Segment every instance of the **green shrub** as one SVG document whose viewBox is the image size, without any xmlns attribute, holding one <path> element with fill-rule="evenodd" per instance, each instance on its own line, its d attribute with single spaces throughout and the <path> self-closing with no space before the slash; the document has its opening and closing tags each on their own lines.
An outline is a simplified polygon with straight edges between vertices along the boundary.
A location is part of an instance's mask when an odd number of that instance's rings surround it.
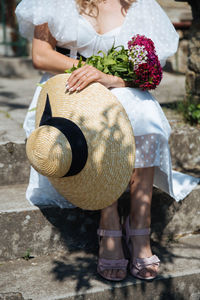
<svg viewBox="0 0 200 300">
<path fill-rule="evenodd" d="M 200 125 L 200 103 L 195 103 L 197 102 L 192 101 L 191 96 L 190 99 L 187 100 L 179 104 L 179 110 L 182 112 L 185 119 L 187 121 L 192 125 Z"/>
</svg>

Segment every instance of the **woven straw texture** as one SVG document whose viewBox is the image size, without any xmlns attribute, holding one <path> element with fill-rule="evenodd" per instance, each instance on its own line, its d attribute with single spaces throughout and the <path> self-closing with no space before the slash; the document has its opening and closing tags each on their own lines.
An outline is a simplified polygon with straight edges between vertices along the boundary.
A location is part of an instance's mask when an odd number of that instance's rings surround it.
<svg viewBox="0 0 200 300">
<path fill-rule="evenodd" d="M 71 166 L 72 158 L 71 146 L 63 133 L 56 128 L 51 126 L 41 126 L 35 130 L 30 136 L 27 141 L 26 148 L 27 155 L 29 160 L 34 168 L 41 174 L 48 177 L 54 177 L 59 178 L 65 175 Z"/>
<path fill-rule="evenodd" d="M 71 161 L 70 146 L 61 132 L 50 126 L 42 126 L 35 130 L 33 138 L 28 141 L 28 156 L 32 165 L 34 153 L 43 146 L 42 152 L 46 162 L 37 160 L 35 167 L 39 173 L 48 174 L 48 178 L 59 193 L 65 197 L 68 201 L 81 208 L 91 210 L 102 209 L 110 205 L 117 200 L 126 188 L 128 184 L 134 168 L 135 152 L 135 142 L 132 128 L 126 113 L 124 109 L 117 99 L 109 90 L 99 83 L 93 83 L 80 92 L 76 92 L 72 93 L 66 92 L 66 84 L 69 74 L 61 74 L 51 78 L 45 83 L 39 96 L 36 114 L 36 128 L 38 128 L 44 109 L 48 92 L 52 113 L 52 117 L 61 117 L 70 119 L 80 127 L 87 141 L 88 147 L 88 158 L 85 166 L 80 173 L 74 176 L 59 178 L 55 178 L 68 171 Z M 56 155 L 57 149 L 59 153 L 65 151 L 63 145 L 65 145 L 69 154 L 68 160 L 65 154 Z M 38 142 L 37 137 L 41 130 L 43 133 Z M 53 166 L 55 163 L 63 167 Z M 60 163 L 58 157 L 63 157 Z M 63 159 L 66 159 L 66 163 L 63 163 Z M 36 143 L 41 146 L 35 147 Z M 50 160 L 48 167 L 46 163 Z M 44 143 L 45 135 L 47 140 Z M 52 136 L 50 133 L 52 129 Z"/>
</svg>

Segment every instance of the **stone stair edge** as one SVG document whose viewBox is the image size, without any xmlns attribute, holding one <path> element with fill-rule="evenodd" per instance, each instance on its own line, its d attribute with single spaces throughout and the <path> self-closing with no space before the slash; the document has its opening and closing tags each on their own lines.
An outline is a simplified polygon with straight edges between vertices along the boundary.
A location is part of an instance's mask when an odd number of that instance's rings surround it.
<svg viewBox="0 0 200 300">
<path fill-rule="evenodd" d="M 31 248 L 35 255 L 41 255 L 64 249 L 69 252 L 76 248 L 95 251 L 91 247 L 92 243 L 96 240 L 96 230 L 98 227 L 99 215 L 99 211 L 84 211 L 78 208 L 70 209 L 64 209 L 54 206 L 43 206 L 39 207 L 33 206 L 25 199 L 25 191 L 26 185 L 17 185 L 16 191 L 14 186 L 8 190 L 5 186 L 0 188 L 0 233 L 1 239 L 0 256 L 0 260 L 8 260 L 14 258 L 21 257 L 27 248 Z M 175 239 L 183 235 L 200 231 L 199 223 L 200 201 L 200 185 L 198 185 L 190 194 L 187 198 L 179 202 L 175 201 L 166 194 L 156 189 L 154 191 L 152 205 L 152 239 L 155 241 L 163 241 L 171 239 Z M 128 190 L 119 199 L 121 215 L 127 215 L 129 196 Z M 184 217 L 187 211 L 187 218 Z"/>
<path fill-rule="evenodd" d="M 96 263 L 97 259 L 96 254 L 86 253 L 82 250 L 69 255 L 63 251 L 59 251 L 43 256 L 33 258 L 26 261 L 21 258 L 17 260 L 6 261 L 0 264 L 0 277 L 2 276 L 0 283 L 0 300 L 2 295 L 9 295 L 9 292 L 21 293 L 19 300 L 48 300 L 101 300 L 103 295 L 105 300 L 111 299 L 135 299 L 135 298 L 148 300 L 157 299 L 161 299 L 192 300 L 199 299 L 200 292 L 199 285 L 200 272 L 199 263 L 194 257 L 198 257 L 199 250 L 195 248 L 192 259 L 191 254 L 192 246 L 197 246 L 200 236 L 191 236 L 182 238 L 178 243 L 171 243 L 157 249 L 160 258 L 162 262 L 159 277 L 152 282 L 146 282 L 135 279 L 129 275 L 126 280 L 120 283 L 114 283 L 103 280 L 96 274 Z M 185 245 L 190 245 L 183 249 L 180 254 L 180 249 Z M 165 249 L 169 249 L 167 253 Z M 10 300 L 13 298 L 5 298 Z"/>
</svg>

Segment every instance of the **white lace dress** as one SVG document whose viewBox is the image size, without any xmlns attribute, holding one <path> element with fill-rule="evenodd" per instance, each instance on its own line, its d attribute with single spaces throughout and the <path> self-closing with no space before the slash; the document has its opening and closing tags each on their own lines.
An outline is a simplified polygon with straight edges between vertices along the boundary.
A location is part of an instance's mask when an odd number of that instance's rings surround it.
<svg viewBox="0 0 200 300">
<path fill-rule="evenodd" d="M 162 66 L 164 65 L 167 58 L 176 52 L 178 43 L 178 36 L 167 16 L 155 0 L 138 0 L 132 4 L 125 18 L 123 25 L 108 32 L 102 35 L 98 34 L 87 20 L 79 14 L 76 5 L 75 0 L 22 0 L 16 10 L 21 34 L 25 37 L 32 39 L 33 35 L 34 26 L 48 22 L 49 29 L 57 41 L 57 46 L 64 48 L 70 49 L 70 57 L 76 57 L 77 52 L 86 57 L 96 54 L 99 50 L 107 51 L 114 44 L 127 46 L 127 42 L 134 34 L 143 34 L 153 40 Z M 171 170 L 171 161 L 168 143 L 168 139 L 170 135 L 170 126 L 158 102 L 149 92 L 134 88 L 114 88 L 110 91 L 116 95 L 118 99 L 124 107 L 130 120 L 134 131 L 136 144 L 136 155 L 135 168 L 155 167 L 154 184 L 178 201 L 184 198 L 198 183 L 199 179 L 177 172 Z M 38 205 L 57 205 L 61 207 L 73 207 L 73 205 L 64 199 L 53 187 L 46 177 L 39 174 L 31 167 L 30 179 L 26 195 L 28 200 L 33 204 Z M 35 127 L 35 111 L 31 109 L 36 107 L 38 98 L 41 88 L 37 87 L 31 104 L 24 123 L 24 128 L 28 137 Z M 52 75 L 46 73 L 41 80 L 42 83 L 49 79 Z"/>
</svg>

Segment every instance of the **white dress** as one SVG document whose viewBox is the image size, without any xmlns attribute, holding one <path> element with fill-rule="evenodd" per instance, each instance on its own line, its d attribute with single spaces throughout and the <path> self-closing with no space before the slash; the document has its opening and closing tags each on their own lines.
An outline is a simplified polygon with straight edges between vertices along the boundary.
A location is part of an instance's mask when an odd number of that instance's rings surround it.
<svg viewBox="0 0 200 300">
<path fill-rule="evenodd" d="M 96 54 L 100 50 L 107 52 L 113 44 L 127 46 L 127 42 L 134 34 L 142 34 L 152 39 L 154 43 L 162 66 L 164 66 L 166 59 L 176 52 L 178 43 L 178 36 L 167 16 L 155 0 L 136 0 L 129 9 L 122 26 L 114 29 L 102 35 L 97 33 L 89 22 L 82 16 L 78 12 L 76 5 L 75 0 L 22 0 L 16 10 L 21 34 L 25 37 L 32 39 L 33 35 L 34 26 L 47 22 L 51 33 L 57 41 L 57 46 L 64 48 L 70 49 L 70 57 L 76 57 L 77 52 L 86 57 Z M 157 100 L 147 91 L 143 91 L 137 88 L 112 88 L 111 91 L 118 99 L 125 109 L 132 125 L 135 136 L 136 146 L 136 155 L 135 168 L 155 167 L 154 185 L 171 195 L 177 201 L 183 199 L 198 184 L 199 179 L 177 172 L 171 170 L 171 161 L 168 141 L 170 134 L 170 126 Z M 31 203 L 37 205 L 57 205 L 61 207 L 73 207 L 73 205 L 61 196 L 53 187 L 46 177 L 39 174 L 31 167 L 31 174 L 26 196 Z M 35 110 L 31 110 L 36 107 L 41 87 L 37 87 L 31 104 L 24 123 L 24 128 L 28 137 L 35 127 Z M 46 73 L 41 80 L 42 83 L 49 79 L 52 75 Z"/>
</svg>

